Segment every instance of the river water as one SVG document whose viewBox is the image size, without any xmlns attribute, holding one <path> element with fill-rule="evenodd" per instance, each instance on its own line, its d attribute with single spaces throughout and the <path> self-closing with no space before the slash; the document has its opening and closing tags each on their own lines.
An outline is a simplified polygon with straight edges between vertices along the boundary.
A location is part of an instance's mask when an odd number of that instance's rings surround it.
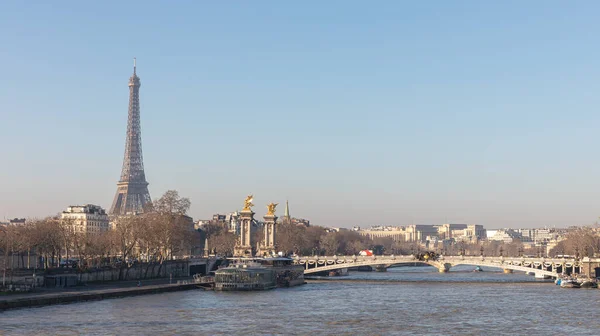
<svg viewBox="0 0 600 336">
<path fill-rule="evenodd" d="M 600 320 L 596 317 L 600 304 L 600 289 L 564 289 L 547 281 L 543 282 L 521 273 L 505 274 L 497 270 L 484 268 L 485 272 L 472 272 L 472 267 L 457 267 L 447 274 L 441 274 L 431 267 L 403 267 L 391 269 L 387 272 L 352 273 L 341 281 L 312 282 L 304 286 L 260 292 L 217 292 L 197 290 L 8 311 L 0 313 L 0 335 L 310 335 L 512 335 L 600 335 Z"/>
</svg>

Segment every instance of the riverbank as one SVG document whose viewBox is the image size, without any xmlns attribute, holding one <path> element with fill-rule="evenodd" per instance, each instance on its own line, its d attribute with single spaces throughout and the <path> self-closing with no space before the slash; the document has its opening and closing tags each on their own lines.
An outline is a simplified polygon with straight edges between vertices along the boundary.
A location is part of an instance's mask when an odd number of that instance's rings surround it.
<svg viewBox="0 0 600 336">
<path fill-rule="evenodd" d="M 11 294 L 0 297 L 0 312 L 10 309 L 23 308 L 88 301 L 151 294 L 170 292 L 194 289 L 198 288 L 196 284 L 191 283 L 177 284 L 175 280 L 171 285 L 168 280 L 158 280 L 142 283 L 141 287 L 137 287 L 137 282 L 130 281 L 105 285 L 101 285 L 82 287 L 59 291 L 51 291 L 43 290 L 39 292 L 19 294 Z"/>
</svg>

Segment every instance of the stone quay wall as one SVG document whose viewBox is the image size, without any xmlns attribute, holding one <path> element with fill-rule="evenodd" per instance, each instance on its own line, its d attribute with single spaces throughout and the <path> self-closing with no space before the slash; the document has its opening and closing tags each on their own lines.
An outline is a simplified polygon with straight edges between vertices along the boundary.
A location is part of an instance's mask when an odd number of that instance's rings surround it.
<svg viewBox="0 0 600 336">
<path fill-rule="evenodd" d="M 158 264 L 138 263 L 130 267 L 122 268 L 117 268 L 90 270 L 85 271 L 80 273 L 75 270 L 69 270 L 53 274 L 51 273 L 46 276 L 48 278 L 52 276 L 56 277 L 77 275 L 77 282 L 86 283 L 116 281 L 139 280 L 160 278 L 179 277 L 184 277 L 189 276 L 189 263 L 186 261 L 165 261 L 162 265 Z"/>
</svg>

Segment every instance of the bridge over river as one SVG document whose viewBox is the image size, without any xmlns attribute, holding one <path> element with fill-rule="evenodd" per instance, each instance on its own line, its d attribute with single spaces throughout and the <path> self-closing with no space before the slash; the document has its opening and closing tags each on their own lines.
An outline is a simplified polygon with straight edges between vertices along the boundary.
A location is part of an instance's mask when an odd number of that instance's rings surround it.
<svg viewBox="0 0 600 336">
<path fill-rule="evenodd" d="M 506 272 L 519 271 L 533 274 L 538 278 L 556 278 L 565 274 L 578 274 L 582 273 L 596 275 L 592 274 L 600 264 L 600 259 L 556 258 L 495 257 L 477 256 L 439 256 L 433 260 L 420 260 L 411 255 L 389 256 L 318 256 L 294 257 L 294 263 L 305 267 L 305 274 L 312 274 L 327 271 L 333 271 L 346 268 L 365 266 L 371 266 L 377 268 L 384 268 L 413 265 L 417 263 L 429 265 L 435 267 L 441 272 L 448 272 L 453 266 L 462 265 L 467 265 L 491 267 L 502 269 Z"/>
</svg>

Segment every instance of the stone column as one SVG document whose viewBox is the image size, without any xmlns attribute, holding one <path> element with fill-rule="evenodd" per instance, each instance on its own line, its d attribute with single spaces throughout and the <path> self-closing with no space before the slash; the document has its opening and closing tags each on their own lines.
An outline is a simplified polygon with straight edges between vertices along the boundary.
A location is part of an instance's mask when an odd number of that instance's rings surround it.
<svg viewBox="0 0 600 336">
<path fill-rule="evenodd" d="M 245 209 L 240 212 L 240 233 L 236 245 L 234 249 L 234 256 L 239 257 L 253 257 L 252 229 L 252 223 L 254 219 L 253 217 L 255 213 L 249 209 Z"/>
<path fill-rule="evenodd" d="M 268 214 L 263 217 L 265 222 L 264 223 L 264 239 L 260 248 L 259 253 L 260 256 L 269 255 L 278 252 L 275 250 L 276 246 L 276 229 L 277 231 L 276 224 L 277 216 Z"/>
</svg>

